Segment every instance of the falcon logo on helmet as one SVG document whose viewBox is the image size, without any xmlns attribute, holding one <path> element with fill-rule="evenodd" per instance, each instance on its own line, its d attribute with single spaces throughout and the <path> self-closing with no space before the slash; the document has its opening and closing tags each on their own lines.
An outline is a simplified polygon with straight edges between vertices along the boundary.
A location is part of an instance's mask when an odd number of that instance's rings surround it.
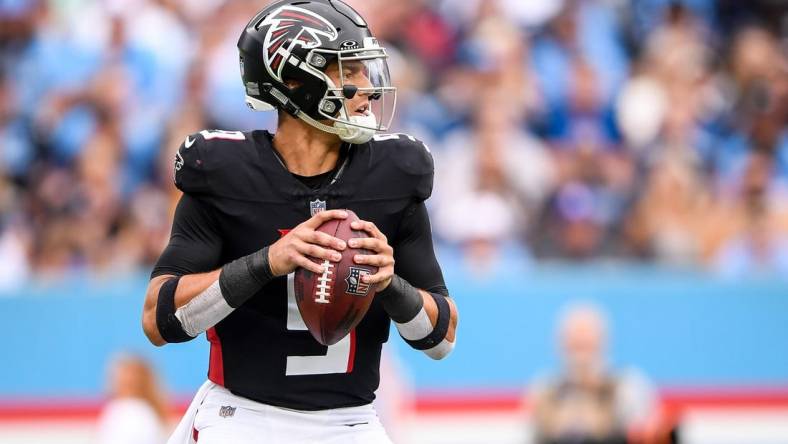
<svg viewBox="0 0 788 444">
<path fill-rule="evenodd" d="M 264 63 L 270 75 L 281 83 L 283 66 L 286 62 L 295 46 L 300 46 L 307 49 L 319 47 L 323 44 L 321 35 L 330 41 L 336 40 L 338 36 L 337 31 L 327 19 L 311 11 L 294 6 L 284 6 L 264 19 L 260 26 L 269 26 L 264 41 Z"/>
<path fill-rule="evenodd" d="M 319 130 L 338 135 L 341 140 L 353 144 L 367 143 L 375 133 L 385 131 L 390 127 L 396 107 L 396 88 L 392 84 L 387 62 L 388 54 L 369 30 L 367 23 L 350 6 L 339 0 L 279 0 L 268 5 L 247 24 L 238 40 L 239 58 L 246 103 L 252 110 L 263 111 L 277 109 Z"/>
</svg>

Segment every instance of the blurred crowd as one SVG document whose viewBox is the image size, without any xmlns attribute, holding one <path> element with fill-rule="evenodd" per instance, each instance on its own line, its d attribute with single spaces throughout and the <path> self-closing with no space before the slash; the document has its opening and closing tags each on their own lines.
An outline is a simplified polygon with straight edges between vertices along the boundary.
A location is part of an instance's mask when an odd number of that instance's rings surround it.
<svg viewBox="0 0 788 444">
<path fill-rule="evenodd" d="M 436 185 L 430 202 L 436 241 L 476 262 L 511 256 L 532 260 L 624 259 L 712 269 L 730 275 L 788 271 L 788 60 L 788 11 L 781 0 L 546 0 L 535 2 L 509 0 L 351 0 L 390 51 L 390 67 L 399 92 L 395 131 L 411 133 L 428 143 L 436 160 Z M 207 128 L 239 130 L 276 128 L 276 113 L 253 113 L 244 106 L 235 45 L 241 29 L 266 0 L 0 0 L 0 264 L 0 287 L 33 274 L 130 270 L 152 264 L 165 244 L 177 192 L 172 185 L 171 158 L 185 135 Z"/>
</svg>

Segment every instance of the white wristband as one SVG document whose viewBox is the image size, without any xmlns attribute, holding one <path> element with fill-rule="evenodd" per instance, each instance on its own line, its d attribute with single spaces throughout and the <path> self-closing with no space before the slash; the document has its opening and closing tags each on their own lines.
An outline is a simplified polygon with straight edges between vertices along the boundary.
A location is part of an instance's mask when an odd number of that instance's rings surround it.
<svg viewBox="0 0 788 444">
<path fill-rule="evenodd" d="M 449 342 L 446 338 L 437 345 L 431 348 L 423 351 L 432 359 L 439 360 L 450 354 L 454 347 L 454 342 Z"/>
<path fill-rule="evenodd" d="M 209 287 L 186 304 L 176 310 L 175 315 L 181 323 L 184 331 L 190 336 L 195 337 L 213 326 L 230 314 L 234 309 L 226 301 L 221 292 L 219 280 L 213 282 Z"/>
<path fill-rule="evenodd" d="M 405 323 L 395 323 L 400 335 L 405 339 L 412 341 L 420 340 L 431 334 L 434 328 L 425 309 L 422 308 L 413 319 Z M 438 360 L 443 358 L 449 354 L 454 348 L 454 343 L 444 338 L 442 341 L 433 347 L 422 351 L 431 358 Z"/>
<path fill-rule="evenodd" d="M 423 306 L 418 313 L 410 321 L 403 323 L 395 323 L 396 326 L 402 337 L 408 340 L 419 340 L 424 338 L 430 334 L 434 328 Z"/>
</svg>

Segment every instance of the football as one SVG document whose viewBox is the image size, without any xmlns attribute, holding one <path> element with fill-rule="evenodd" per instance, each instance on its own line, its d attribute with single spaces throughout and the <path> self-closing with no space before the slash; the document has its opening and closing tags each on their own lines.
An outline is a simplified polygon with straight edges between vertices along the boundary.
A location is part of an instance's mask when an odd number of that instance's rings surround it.
<svg viewBox="0 0 788 444">
<path fill-rule="evenodd" d="M 373 285 L 364 283 L 361 278 L 365 275 L 372 275 L 378 272 L 377 267 L 356 264 L 353 259 L 355 254 L 371 254 L 369 250 L 348 248 L 340 252 L 342 256 L 340 262 L 322 261 L 324 273 L 318 274 L 302 268 L 296 270 L 294 278 L 294 292 L 298 308 L 306 326 L 317 341 L 324 345 L 333 345 L 349 334 L 364 317 L 373 299 L 376 290 Z M 324 223 L 317 229 L 347 242 L 350 238 L 364 238 L 370 235 L 364 231 L 351 229 L 351 223 L 359 219 L 353 211 L 347 210 L 348 216 L 345 220 L 334 219 Z M 317 263 L 322 263 L 317 259 L 312 259 Z"/>
</svg>

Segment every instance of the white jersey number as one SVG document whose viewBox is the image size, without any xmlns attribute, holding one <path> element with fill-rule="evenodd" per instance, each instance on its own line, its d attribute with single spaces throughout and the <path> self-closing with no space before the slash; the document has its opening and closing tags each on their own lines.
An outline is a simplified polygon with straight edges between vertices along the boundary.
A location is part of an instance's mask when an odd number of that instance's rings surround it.
<svg viewBox="0 0 788 444">
<path fill-rule="evenodd" d="M 373 135 L 373 140 L 378 141 L 397 140 L 404 136 L 414 142 L 418 141 L 412 136 L 407 134 L 395 133 L 384 133 L 378 134 Z"/>
<path fill-rule="evenodd" d="M 343 373 L 348 373 L 352 371 L 353 364 L 352 360 L 355 346 L 355 330 L 335 344 L 327 347 L 326 355 L 314 356 L 287 356 L 286 376 Z M 294 291 L 294 272 L 287 275 L 287 294 L 288 300 L 287 329 L 293 331 L 308 331 L 297 306 Z"/>
<path fill-rule="evenodd" d="M 235 140 L 240 141 L 245 140 L 245 136 L 242 132 L 238 131 L 214 130 L 203 130 L 199 132 L 204 138 L 206 140 L 218 139 L 231 140 Z"/>
<path fill-rule="evenodd" d="M 398 133 L 394 133 L 388 134 L 385 133 L 381 134 L 375 134 L 372 139 L 376 141 L 398 140 L 402 137 L 406 138 L 413 142 L 419 142 L 417 139 L 412 136 L 407 134 Z M 427 152 L 431 152 L 428 146 L 424 142 L 420 142 L 424 148 Z"/>
</svg>

